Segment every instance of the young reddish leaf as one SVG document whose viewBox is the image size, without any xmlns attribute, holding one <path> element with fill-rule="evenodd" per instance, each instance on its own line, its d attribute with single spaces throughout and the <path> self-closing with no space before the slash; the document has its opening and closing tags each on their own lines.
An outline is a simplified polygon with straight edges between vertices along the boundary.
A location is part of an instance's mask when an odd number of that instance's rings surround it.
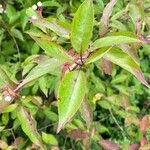
<svg viewBox="0 0 150 150">
<path fill-rule="evenodd" d="M 59 122 L 57 132 L 58 132 L 63 128 L 66 123 L 70 121 L 70 120 L 75 114 L 79 108 L 82 102 L 86 92 L 86 78 L 84 72 L 80 71 L 72 71 L 65 75 L 60 84 L 59 90 L 58 93 L 58 104 Z"/>
<path fill-rule="evenodd" d="M 105 59 L 102 59 L 102 63 L 101 66 L 104 73 L 110 75 L 112 74 L 112 64 L 109 60 Z"/>
<path fill-rule="evenodd" d="M 118 145 L 107 140 L 101 140 L 103 141 L 99 141 L 98 144 L 106 150 L 121 150 L 119 146 Z"/>
<path fill-rule="evenodd" d="M 104 57 L 105 58 L 120 66 L 125 69 L 131 73 L 143 84 L 149 88 L 150 88 L 150 86 L 146 81 L 144 78 L 144 77 L 140 68 L 130 56 L 124 52 L 117 48 L 113 48 L 105 54 Z"/>
<path fill-rule="evenodd" d="M 40 63 L 30 71 L 28 75 L 26 77 L 18 86 L 15 90 L 17 91 L 18 90 L 27 84 L 29 84 L 29 83 L 34 81 L 46 74 L 49 73 L 53 74 L 56 68 L 60 67 L 62 64 L 62 63 L 55 59 L 51 58 L 48 59 Z"/>
<path fill-rule="evenodd" d="M 86 123 L 89 128 L 93 120 L 93 113 L 90 105 L 88 101 L 86 100 L 88 99 L 84 99 L 80 108 L 80 110 L 82 117 L 86 122 Z"/>
<path fill-rule="evenodd" d="M 141 139 L 140 143 L 142 147 L 143 146 L 147 144 L 148 144 L 147 138 L 145 136 Z"/>
<path fill-rule="evenodd" d="M 101 18 L 99 30 L 100 30 L 99 33 L 100 36 L 104 36 L 108 31 L 109 25 L 108 27 L 109 23 L 109 19 L 111 15 L 112 11 L 112 10 L 114 6 L 117 2 L 117 0 L 111 0 L 106 6 L 104 9 L 103 14 Z"/>
<path fill-rule="evenodd" d="M 146 114 L 142 119 L 140 123 L 140 129 L 143 134 L 145 134 L 147 129 L 149 125 L 149 123 L 148 116 Z"/>
<path fill-rule="evenodd" d="M 86 64 L 88 64 L 96 61 L 103 57 L 112 47 L 107 48 L 109 47 L 105 47 L 100 49 L 99 49 L 91 53 L 91 54 L 86 60 Z"/>
<path fill-rule="evenodd" d="M 140 146 L 140 144 L 133 144 L 129 146 L 128 150 L 139 150 Z"/>
<path fill-rule="evenodd" d="M 43 144 L 41 140 L 41 138 L 38 132 L 37 131 L 36 126 L 36 122 L 32 116 L 27 109 L 21 106 L 20 105 L 17 109 L 17 117 L 21 125 L 22 129 L 24 132 L 34 144 L 38 145 L 41 149 L 41 150 L 45 150 L 45 146 Z"/>
<path fill-rule="evenodd" d="M 72 130 L 68 133 L 68 136 L 74 139 L 84 139 L 88 137 L 88 133 L 82 130 L 76 129 Z"/>
<path fill-rule="evenodd" d="M 85 0 L 80 6 L 77 11 L 74 17 L 71 30 L 71 42 L 74 49 L 79 53 L 84 53 L 85 51 L 88 47 L 90 40 L 92 36 L 93 25 L 94 21 L 94 15 L 93 4 L 92 0 Z"/>
</svg>

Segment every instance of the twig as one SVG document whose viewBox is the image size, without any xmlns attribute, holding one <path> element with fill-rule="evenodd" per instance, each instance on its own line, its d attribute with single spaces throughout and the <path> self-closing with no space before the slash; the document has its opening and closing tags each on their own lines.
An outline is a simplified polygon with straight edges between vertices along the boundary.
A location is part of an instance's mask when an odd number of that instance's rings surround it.
<svg viewBox="0 0 150 150">
<path fill-rule="evenodd" d="M 117 120 L 113 114 L 110 108 L 109 111 L 114 121 L 118 127 L 122 132 L 121 132 L 123 137 L 126 137 L 125 131 L 123 129 L 119 124 Z"/>
</svg>

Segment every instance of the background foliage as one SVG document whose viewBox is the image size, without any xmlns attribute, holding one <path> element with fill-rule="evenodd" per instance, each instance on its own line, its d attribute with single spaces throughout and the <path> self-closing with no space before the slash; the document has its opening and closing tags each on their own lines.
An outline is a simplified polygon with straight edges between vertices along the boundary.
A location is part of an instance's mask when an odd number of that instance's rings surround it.
<svg viewBox="0 0 150 150">
<path fill-rule="evenodd" d="M 150 92 L 148 83 L 150 82 L 150 23 L 150 4 L 149 0 L 117 0 L 93 0 L 93 4 L 91 0 L 42 0 L 42 6 L 33 11 L 32 5 L 37 5 L 38 1 L 34 0 L 0 0 L 2 5 L 0 19 L 0 87 L 1 91 L 0 102 L 0 148 L 5 150 L 14 149 L 62 149 L 66 150 L 70 149 L 113 150 L 124 149 L 122 150 L 150 149 L 150 133 L 149 122 Z M 145 80 L 142 75 L 141 69 L 145 77 Z"/>
</svg>

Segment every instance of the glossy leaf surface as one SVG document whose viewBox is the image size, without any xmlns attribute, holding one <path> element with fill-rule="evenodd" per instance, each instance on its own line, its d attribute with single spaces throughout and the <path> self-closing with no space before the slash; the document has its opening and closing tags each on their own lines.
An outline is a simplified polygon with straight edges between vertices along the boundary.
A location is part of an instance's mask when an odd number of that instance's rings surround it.
<svg viewBox="0 0 150 150">
<path fill-rule="evenodd" d="M 93 5 L 92 0 L 85 0 L 81 5 L 77 11 L 74 17 L 72 25 L 71 34 L 71 42 L 74 49 L 79 53 L 84 53 L 87 48 L 88 48 L 89 43 L 92 36 L 93 24 L 94 20 L 94 16 Z"/>
<path fill-rule="evenodd" d="M 58 104 L 59 122 L 57 132 L 58 132 L 63 128 L 66 123 L 70 121 L 71 117 L 72 118 L 79 108 L 82 102 L 86 92 L 86 81 L 85 74 L 81 71 L 72 71 L 65 75 L 60 85 L 58 95 L 59 99 Z"/>
</svg>

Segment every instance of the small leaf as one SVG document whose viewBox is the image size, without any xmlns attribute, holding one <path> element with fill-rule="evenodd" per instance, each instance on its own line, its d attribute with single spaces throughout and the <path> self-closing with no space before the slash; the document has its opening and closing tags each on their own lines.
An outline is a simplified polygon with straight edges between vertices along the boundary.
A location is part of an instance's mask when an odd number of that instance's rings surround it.
<svg viewBox="0 0 150 150">
<path fill-rule="evenodd" d="M 117 0 L 111 0 L 106 6 L 104 9 L 103 14 L 101 18 L 99 30 L 100 30 L 99 33 L 100 36 L 104 36 L 108 31 L 109 27 L 109 19 L 111 15 L 112 11 L 112 10 L 114 6 L 117 2 Z"/>
<path fill-rule="evenodd" d="M 38 20 L 33 20 L 32 23 L 36 26 L 37 24 L 37 27 L 42 26 L 40 27 L 45 27 L 51 30 L 57 34 L 57 35 L 67 38 L 69 38 L 70 31 L 67 29 L 61 26 L 56 22 L 52 21 L 51 22 L 46 20 L 47 19 L 36 19 Z"/>
<path fill-rule="evenodd" d="M 71 42 L 74 49 L 79 53 L 84 53 L 85 51 L 88 47 L 90 40 L 92 36 L 93 25 L 94 19 L 94 15 L 93 4 L 92 0 L 85 0 L 80 6 L 77 11 L 74 17 L 72 25 L 71 34 Z"/>
<path fill-rule="evenodd" d="M 104 47 L 116 45 L 123 44 L 127 44 L 132 43 L 141 42 L 139 39 L 127 36 L 106 36 L 108 37 L 104 37 L 96 40 L 93 44 L 93 50 Z"/>
<path fill-rule="evenodd" d="M 22 32 L 20 30 L 13 28 L 12 30 L 11 28 L 11 33 L 13 37 L 17 38 L 22 41 L 24 41 L 24 38 Z"/>
<path fill-rule="evenodd" d="M 9 77 L 6 73 L 2 68 L 1 66 L 0 68 L 0 88 L 4 88 L 4 86 L 8 86 L 9 84 L 10 87 L 14 87 L 15 85 L 16 84 L 12 81 L 11 81 Z"/>
<path fill-rule="evenodd" d="M 17 108 L 18 104 L 12 104 L 8 106 L 4 109 L 3 113 L 6 113 L 11 112 L 15 110 Z"/>
<path fill-rule="evenodd" d="M 84 99 L 80 108 L 80 110 L 82 117 L 86 122 L 86 123 L 89 128 L 93 120 L 93 113 L 90 105 L 88 101 L 86 100 L 88 99 Z"/>
<path fill-rule="evenodd" d="M 144 77 L 140 68 L 137 64 L 130 56 L 119 49 L 115 48 L 113 48 L 105 54 L 104 57 L 105 58 L 111 61 L 116 64 L 125 69 L 131 73 L 143 84 L 149 88 L 150 88 L 150 86 L 146 81 L 144 78 Z"/>
<path fill-rule="evenodd" d="M 129 146 L 128 150 L 139 150 L 140 146 L 140 144 L 133 144 Z"/>
<path fill-rule="evenodd" d="M 31 115 L 28 110 L 21 106 L 20 105 L 17 109 L 17 117 L 21 125 L 22 129 L 24 132 L 29 138 L 33 143 L 41 147 L 42 150 L 44 150 L 44 149 L 43 142 L 42 144 L 41 138 L 38 132 L 37 131 L 36 127 L 36 123 L 34 119 Z"/>
<path fill-rule="evenodd" d="M 143 146 L 147 144 L 148 144 L 147 138 L 145 136 L 141 139 L 140 144 L 142 146 Z"/>
<path fill-rule="evenodd" d="M 116 144 L 107 140 L 101 140 L 103 141 L 99 141 L 98 144 L 102 146 L 105 150 L 121 150 L 119 146 Z"/>
<path fill-rule="evenodd" d="M 110 75 L 112 74 L 112 64 L 109 60 L 105 59 L 102 59 L 102 63 L 101 66 L 104 73 Z"/>
<path fill-rule="evenodd" d="M 68 135 L 69 137 L 75 139 L 84 139 L 88 137 L 88 133 L 82 130 L 76 129 L 72 130 L 68 133 Z"/>
<path fill-rule="evenodd" d="M 1 140 L 0 141 L 0 149 L 3 149 L 1 150 L 5 149 L 9 148 L 8 147 L 7 143 L 5 141 Z"/>
<path fill-rule="evenodd" d="M 57 145 L 58 145 L 58 142 L 55 136 L 51 134 L 49 134 L 42 132 L 42 139 L 46 144 Z"/>
<path fill-rule="evenodd" d="M 59 99 L 58 104 L 59 122 L 57 132 L 58 132 L 63 128 L 66 123 L 70 121 L 70 120 L 75 114 L 79 108 L 82 102 L 86 92 L 86 79 L 85 74 L 81 71 L 72 71 L 65 75 L 61 83 L 59 88 L 58 95 Z"/>
</svg>

